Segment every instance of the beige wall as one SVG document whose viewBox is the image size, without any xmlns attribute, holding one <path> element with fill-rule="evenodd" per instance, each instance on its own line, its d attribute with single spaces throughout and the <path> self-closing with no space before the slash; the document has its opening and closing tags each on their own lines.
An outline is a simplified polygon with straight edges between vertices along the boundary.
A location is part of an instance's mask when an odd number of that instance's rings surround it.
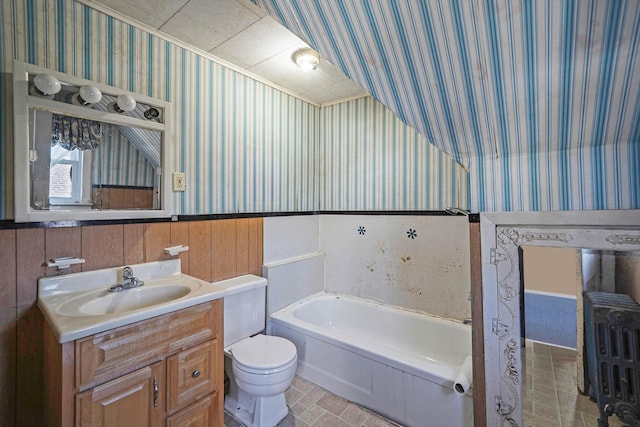
<svg viewBox="0 0 640 427">
<path fill-rule="evenodd" d="M 164 247 L 180 244 L 188 245 L 190 250 L 180 254 L 183 272 L 210 282 L 248 273 L 260 275 L 262 263 L 263 218 L 238 219 L 105 225 L 58 228 L 37 228 L 0 230 L 0 265 L 4 266 L 0 279 L 0 426 L 42 426 L 43 334 L 44 318 L 37 307 L 37 278 L 57 274 L 56 269 L 44 267 L 45 260 L 65 256 L 85 257 L 86 264 L 71 266 L 70 272 L 93 270 L 123 265 L 155 261 L 169 258 L 163 252 Z"/>
<path fill-rule="evenodd" d="M 523 246 L 523 255 L 524 285 L 526 291 L 535 291 L 569 295 L 576 296 L 576 282 L 577 260 L 576 250 L 569 248 L 559 248 L 528 246 Z"/>
</svg>

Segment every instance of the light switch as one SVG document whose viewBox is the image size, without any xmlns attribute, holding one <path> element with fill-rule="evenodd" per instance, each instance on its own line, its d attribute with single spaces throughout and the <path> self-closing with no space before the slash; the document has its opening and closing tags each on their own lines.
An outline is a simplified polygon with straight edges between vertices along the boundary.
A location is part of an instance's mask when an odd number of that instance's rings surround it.
<svg viewBox="0 0 640 427">
<path fill-rule="evenodd" d="M 185 191 L 186 189 L 186 182 L 185 173 L 175 172 L 173 174 L 172 172 L 173 186 L 173 191 Z"/>
</svg>

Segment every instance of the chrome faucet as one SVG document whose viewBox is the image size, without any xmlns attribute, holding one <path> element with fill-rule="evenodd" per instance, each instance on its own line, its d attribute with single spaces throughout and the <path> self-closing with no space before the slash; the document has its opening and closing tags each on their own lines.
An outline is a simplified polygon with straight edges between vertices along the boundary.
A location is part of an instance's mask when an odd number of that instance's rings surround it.
<svg viewBox="0 0 640 427">
<path fill-rule="evenodd" d="M 127 266 L 122 269 L 122 283 L 109 287 L 108 290 L 110 292 L 118 292 L 129 289 L 143 286 L 144 282 L 133 275 L 133 270 L 131 267 Z"/>
<path fill-rule="evenodd" d="M 470 318 L 466 318 L 463 320 L 463 324 L 468 325 L 466 324 L 470 324 L 472 323 L 472 319 Z"/>
</svg>

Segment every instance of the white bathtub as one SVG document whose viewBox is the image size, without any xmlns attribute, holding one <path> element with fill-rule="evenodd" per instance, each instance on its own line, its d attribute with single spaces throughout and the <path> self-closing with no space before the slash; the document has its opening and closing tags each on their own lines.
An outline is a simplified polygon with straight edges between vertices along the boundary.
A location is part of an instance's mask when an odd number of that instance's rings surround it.
<svg viewBox="0 0 640 427">
<path fill-rule="evenodd" d="M 349 296 L 327 293 L 320 293 L 297 302 L 271 315 L 269 321 L 269 333 L 288 338 L 296 345 L 298 353 L 298 375 L 346 399 L 360 404 L 405 426 L 452 427 L 473 426 L 472 394 L 468 389 L 463 393 L 453 391 L 456 380 L 468 378 L 470 383 L 471 329 L 467 325 L 392 307 Z"/>
</svg>

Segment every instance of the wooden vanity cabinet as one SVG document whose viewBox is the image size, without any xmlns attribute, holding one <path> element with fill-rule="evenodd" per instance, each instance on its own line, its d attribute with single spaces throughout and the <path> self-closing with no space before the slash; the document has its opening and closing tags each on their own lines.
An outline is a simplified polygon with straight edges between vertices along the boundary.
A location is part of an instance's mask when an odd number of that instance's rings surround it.
<svg viewBox="0 0 640 427">
<path fill-rule="evenodd" d="M 159 391 L 159 387 L 163 384 L 163 369 L 162 362 L 158 362 L 150 366 L 143 368 L 76 395 L 76 425 L 83 426 L 127 426 L 132 427 L 161 426 L 164 413 Z"/>
<path fill-rule="evenodd" d="M 45 341 L 46 357 L 45 374 L 47 397 L 45 408 L 49 426 L 169 426 L 173 427 L 186 426 L 223 426 L 223 304 L 219 299 L 59 345 L 51 330 L 47 332 Z"/>
</svg>

